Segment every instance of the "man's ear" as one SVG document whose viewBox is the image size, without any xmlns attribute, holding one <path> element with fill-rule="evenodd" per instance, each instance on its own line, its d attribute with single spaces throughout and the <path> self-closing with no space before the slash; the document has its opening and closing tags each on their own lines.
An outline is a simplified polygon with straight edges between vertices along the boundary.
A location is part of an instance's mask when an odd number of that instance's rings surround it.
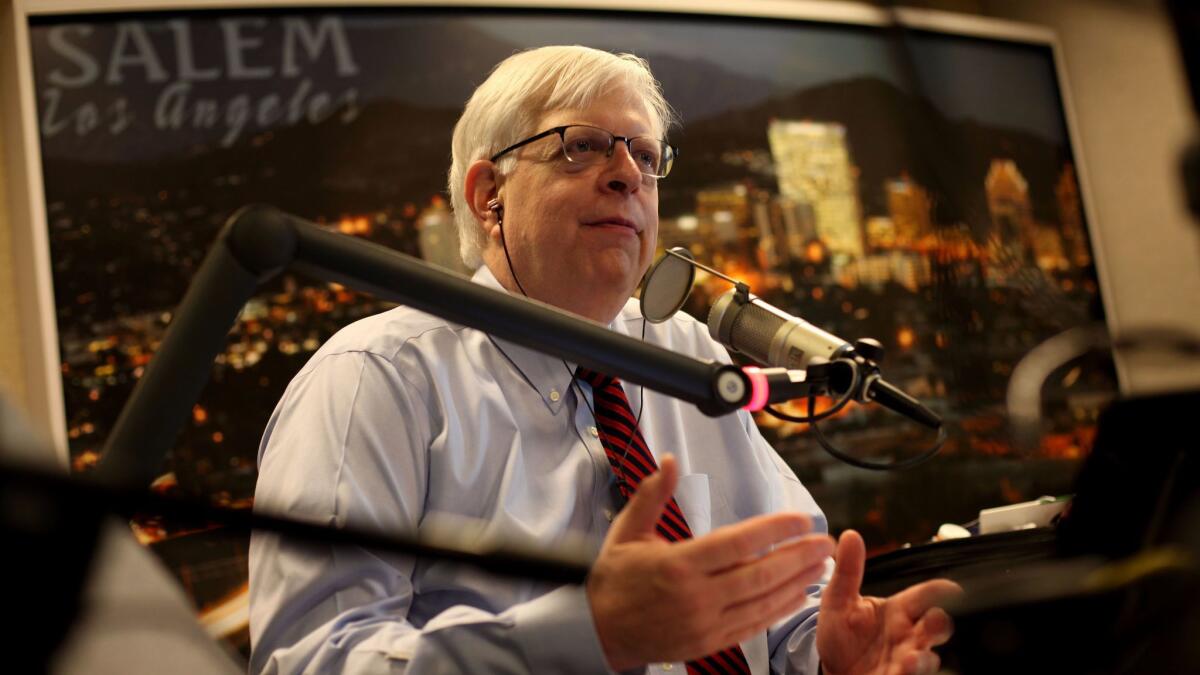
<svg viewBox="0 0 1200 675">
<path fill-rule="evenodd" d="M 483 159 L 473 162 L 467 169 L 464 179 L 464 193 L 468 206 L 477 222 L 489 240 L 499 240 L 499 220 L 497 212 L 492 208 L 494 200 L 499 200 L 500 177 L 495 164 L 488 160 Z"/>
</svg>

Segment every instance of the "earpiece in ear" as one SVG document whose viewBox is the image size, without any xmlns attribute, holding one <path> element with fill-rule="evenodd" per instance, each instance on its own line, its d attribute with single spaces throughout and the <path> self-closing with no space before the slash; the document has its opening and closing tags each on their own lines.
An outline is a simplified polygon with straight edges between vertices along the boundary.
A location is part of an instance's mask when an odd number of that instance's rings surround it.
<svg viewBox="0 0 1200 675">
<path fill-rule="evenodd" d="M 502 229 L 503 217 L 503 206 L 498 198 L 492 198 L 487 204 L 487 208 L 495 214 L 497 223 Z"/>
</svg>

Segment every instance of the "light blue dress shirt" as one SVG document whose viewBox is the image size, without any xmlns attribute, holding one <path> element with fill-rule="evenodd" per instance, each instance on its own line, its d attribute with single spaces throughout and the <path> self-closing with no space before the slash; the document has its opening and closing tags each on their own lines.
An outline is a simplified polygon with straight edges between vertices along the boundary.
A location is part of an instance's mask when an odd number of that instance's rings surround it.
<svg viewBox="0 0 1200 675">
<path fill-rule="evenodd" d="M 260 448 L 255 509 L 324 524 L 413 533 L 445 516 L 473 519 L 485 535 L 554 545 L 584 536 L 598 543 L 607 532 L 614 507 L 611 472 L 590 411 L 578 396 L 592 397 L 587 383 L 572 384 L 574 365 L 403 306 L 352 324 L 331 338 L 293 379 L 271 417 Z M 271 534 L 255 533 L 250 546 L 251 673 L 608 673 L 583 588 L 502 579 L 465 566 L 350 548 L 298 544 Z M 710 419 L 692 405 L 625 383 L 632 408 L 644 405 L 640 426 L 653 455 L 675 454 L 681 472 L 676 498 L 695 536 L 758 514 L 795 510 L 811 515 L 819 532 L 827 529 L 823 514 L 791 470 L 763 439 L 747 412 Z M 806 607 L 762 635 L 741 643 L 753 672 L 816 672 L 815 628 L 821 583 L 812 587 Z M 666 323 L 646 325 L 646 341 L 699 358 L 728 361 L 728 355 L 699 322 L 681 313 Z M 640 337 L 643 319 L 632 300 L 609 326 L 616 332 Z M 473 280 L 499 290 L 500 285 L 484 265 Z M 650 664 L 649 672 L 687 672 L 678 664 Z"/>
</svg>

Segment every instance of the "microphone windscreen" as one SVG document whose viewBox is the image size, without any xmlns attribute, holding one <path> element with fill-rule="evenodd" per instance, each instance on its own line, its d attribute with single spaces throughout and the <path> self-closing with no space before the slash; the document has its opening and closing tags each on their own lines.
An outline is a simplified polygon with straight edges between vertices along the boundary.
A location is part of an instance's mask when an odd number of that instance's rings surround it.
<svg viewBox="0 0 1200 675">
<path fill-rule="evenodd" d="M 642 283 L 640 298 L 640 305 L 643 316 L 652 323 L 660 323 L 670 318 L 681 308 L 689 295 L 694 281 L 695 272 L 690 252 L 680 246 L 672 249 L 676 254 L 665 253 L 648 271 Z"/>
</svg>

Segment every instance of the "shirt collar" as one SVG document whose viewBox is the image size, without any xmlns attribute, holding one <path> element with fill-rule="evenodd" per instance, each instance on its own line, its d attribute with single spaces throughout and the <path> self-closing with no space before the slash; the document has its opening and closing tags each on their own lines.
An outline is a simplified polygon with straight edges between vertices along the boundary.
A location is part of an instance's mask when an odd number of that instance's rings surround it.
<svg viewBox="0 0 1200 675">
<path fill-rule="evenodd" d="M 576 364 L 559 359 L 494 336 L 489 336 L 492 341 L 508 359 L 525 379 L 539 394 L 548 408 L 555 414 L 560 410 L 570 389 Z M 481 285 L 498 290 L 507 291 L 498 281 L 485 263 L 473 274 L 472 281 Z"/>
</svg>

